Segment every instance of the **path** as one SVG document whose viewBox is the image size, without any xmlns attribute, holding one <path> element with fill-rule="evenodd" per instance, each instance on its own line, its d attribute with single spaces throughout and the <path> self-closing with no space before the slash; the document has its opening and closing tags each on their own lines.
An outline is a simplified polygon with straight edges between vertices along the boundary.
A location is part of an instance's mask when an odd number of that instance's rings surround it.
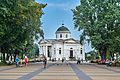
<svg viewBox="0 0 120 80">
<path fill-rule="evenodd" d="M 15 68 L 15 66 L 7 67 L 9 68 L 5 67 L 5 68 L 0 67 L 0 80 L 120 80 L 120 68 L 115 68 L 107 67 L 103 65 L 90 64 L 86 64 L 76 65 L 76 63 L 75 62 L 71 62 L 67 65 L 68 64 L 60 64 L 58 65 L 54 63 L 50 62 L 48 62 L 48 65 L 46 69 L 43 68 L 43 64 L 42 63 L 38 63 L 30 64 L 29 66 L 25 67 L 23 67 Z"/>
</svg>

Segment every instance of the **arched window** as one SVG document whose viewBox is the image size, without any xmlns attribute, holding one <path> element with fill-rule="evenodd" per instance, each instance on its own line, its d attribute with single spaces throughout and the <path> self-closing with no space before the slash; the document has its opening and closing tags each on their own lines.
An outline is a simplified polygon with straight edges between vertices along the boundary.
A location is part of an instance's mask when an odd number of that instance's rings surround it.
<svg viewBox="0 0 120 80">
<path fill-rule="evenodd" d="M 66 38 L 68 38 L 68 35 L 66 33 Z"/>
<path fill-rule="evenodd" d="M 60 34 L 60 38 L 62 38 L 62 34 Z"/>
<path fill-rule="evenodd" d="M 61 54 L 61 48 L 59 48 L 59 54 Z"/>
<path fill-rule="evenodd" d="M 73 58 L 73 48 L 70 48 L 70 58 Z"/>
<path fill-rule="evenodd" d="M 80 52 L 81 52 L 82 55 L 82 47 Z"/>
</svg>

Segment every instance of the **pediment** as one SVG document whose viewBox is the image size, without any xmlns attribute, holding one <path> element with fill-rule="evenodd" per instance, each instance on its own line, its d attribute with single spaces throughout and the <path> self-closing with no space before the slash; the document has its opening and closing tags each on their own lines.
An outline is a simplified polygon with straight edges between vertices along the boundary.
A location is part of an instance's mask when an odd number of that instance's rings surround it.
<svg viewBox="0 0 120 80">
<path fill-rule="evenodd" d="M 41 44 L 47 43 L 47 41 L 43 39 L 40 41 L 40 45 Z"/>
<path fill-rule="evenodd" d="M 64 41 L 66 43 L 75 43 L 77 42 L 73 39 L 69 39 Z"/>
</svg>

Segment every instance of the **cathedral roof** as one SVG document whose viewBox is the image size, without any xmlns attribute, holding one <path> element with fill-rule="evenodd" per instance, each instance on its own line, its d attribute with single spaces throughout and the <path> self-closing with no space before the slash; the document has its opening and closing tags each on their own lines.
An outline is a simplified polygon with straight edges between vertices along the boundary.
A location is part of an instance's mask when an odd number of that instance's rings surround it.
<svg viewBox="0 0 120 80">
<path fill-rule="evenodd" d="M 43 39 L 38 43 L 41 44 L 39 43 L 47 44 L 60 43 L 67 43 L 80 44 L 80 41 L 78 40 L 76 40 L 72 38 L 68 39 L 64 39 L 66 40 L 61 39 L 57 40 L 58 39 Z M 42 41 L 44 42 L 41 42 Z"/>
<path fill-rule="evenodd" d="M 57 29 L 56 33 L 63 32 L 69 32 L 70 33 L 69 29 L 68 28 L 64 26 L 64 24 L 62 24 L 62 26 Z"/>
</svg>

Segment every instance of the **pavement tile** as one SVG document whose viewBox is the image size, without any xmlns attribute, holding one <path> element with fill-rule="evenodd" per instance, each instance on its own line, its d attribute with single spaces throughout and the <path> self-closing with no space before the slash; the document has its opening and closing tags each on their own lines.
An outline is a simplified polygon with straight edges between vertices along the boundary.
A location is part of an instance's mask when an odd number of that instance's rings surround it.
<svg viewBox="0 0 120 80">
<path fill-rule="evenodd" d="M 46 70 L 41 73 L 40 73 L 36 76 L 31 79 L 34 80 L 79 80 L 72 68 L 68 65 L 56 65 L 54 66 L 53 66 Z"/>
<path fill-rule="evenodd" d="M 78 77 L 74 76 L 35 76 L 37 77 L 33 77 L 32 80 L 79 80 Z"/>
<path fill-rule="evenodd" d="M 117 74 L 110 73 L 106 74 L 105 73 L 99 74 L 101 73 L 97 74 L 96 73 L 92 74 L 87 74 L 90 76 L 100 76 L 105 77 L 103 76 L 107 77 L 108 76 L 113 77 L 111 76 L 116 77 L 114 76 L 119 77 L 120 77 L 120 74 L 115 73 Z"/>
<path fill-rule="evenodd" d="M 35 75 L 30 73 L 32 72 L 36 72 L 36 70 L 41 69 L 43 68 L 43 64 L 39 63 L 36 63 L 32 64 L 26 67 L 22 67 L 14 68 L 16 66 L 12 66 L 0 67 L 1 72 L 0 70 L 0 79 L 1 80 L 17 80 L 19 78 L 27 75 L 28 76 L 30 74 L 34 76 L 30 78 L 33 80 L 82 80 L 84 79 L 79 79 L 74 71 L 71 67 L 72 66 L 64 64 L 58 65 L 54 65 L 50 67 L 45 69 L 41 72 L 36 73 Z M 109 70 L 105 68 L 108 68 L 105 66 L 100 65 L 101 66 L 99 67 L 96 66 L 99 66 L 99 65 L 95 66 L 91 65 L 81 64 L 83 65 L 77 65 L 78 68 L 87 75 L 90 76 L 91 79 L 94 80 L 120 80 L 120 73 L 118 72 L 114 72 L 117 71 L 120 71 L 120 68 L 113 67 L 113 68 L 111 67 L 107 67 L 109 68 Z M 1 69 L 8 69 L 8 70 L 3 70 Z M 11 68 L 13 69 L 9 69 L 7 68 Z M 114 70 L 115 70 L 115 71 L 111 71 Z M 25 78 L 23 79 L 25 80 Z"/>
<path fill-rule="evenodd" d="M 16 79 L 22 76 L 0 76 L 0 78 L 1 80 L 4 79 L 9 79 L 7 80 L 12 79 Z"/>
<path fill-rule="evenodd" d="M 91 65 L 78 65 L 78 68 L 84 72 L 89 76 L 93 79 L 91 80 L 120 80 L 120 73 L 118 73 L 112 70 L 114 69 L 114 70 L 118 70 L 118 68 L 114 68 L 112 69 L 112 67 L 110 71 L 108 68 L 110 68 L 103 65 L 95 65 L 97 66 Z"/>
<path fill-rule="evenodd" d="M 20 74 L 16 73 L 0 73 L 0 77 L 1 76 L 7 75 L 5 76 L 10 75 L 24 75 L 29 73 L 18 73 Z"/>
<path fill-rule="evenodd" d="M 77 74 L 73 73 L 50 73 L 44 72 L 46 73 L 40 73 L 37 75 L 44 76 L 44 75 L 51 76 L 73 76 L 74 75 L 75 76 Z"/>
<path fill-rule="evenodd" d="M 104 76 L 92 76 L 90 77 L 94 80 L 120 80 L 120 77 L 119 77 L 113 76 L 115 77 L 111 76 L 106 76 L 108 77 Z"/>
</svg>

